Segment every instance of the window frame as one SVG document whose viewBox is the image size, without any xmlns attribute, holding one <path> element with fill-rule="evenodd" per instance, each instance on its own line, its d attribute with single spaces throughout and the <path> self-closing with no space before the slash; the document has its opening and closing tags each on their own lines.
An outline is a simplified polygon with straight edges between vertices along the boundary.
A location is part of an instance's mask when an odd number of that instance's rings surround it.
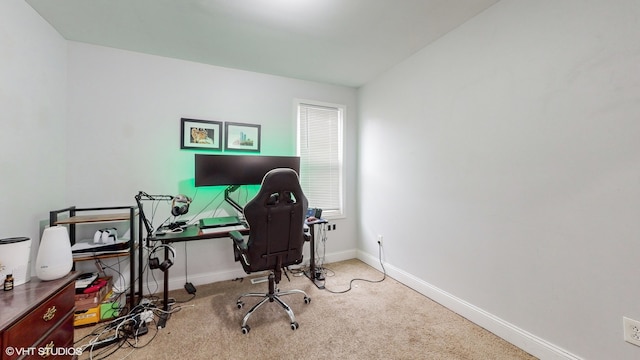
<svg viewBox="0 0 640 360">
<path fill-rule="evenodd" d="M 339 178 L 338 182 L 339 190 L 338 199 L 339 205 L 339 209 L 335 210 L 327 210 L 323 209 L 322 218 L 327 219 L 340 219 L 346 217 L 346 211 L 347 207 L 346 196 L 347 189 L 346 184 L 346 153 L 345 134 L 347 110 L 346 105 L 306 99 L 294 99 L 294 109 L 296 128 L 296 155 L 301 157 L 302 164 L 301 147 L 301 128 L 300 107 L 306 105 L 334 109 L 338 110 L 340 115 L 338 121 L 338 150 Z M 314 206 L 310 202 L 309 206 Z"/>
</svg>

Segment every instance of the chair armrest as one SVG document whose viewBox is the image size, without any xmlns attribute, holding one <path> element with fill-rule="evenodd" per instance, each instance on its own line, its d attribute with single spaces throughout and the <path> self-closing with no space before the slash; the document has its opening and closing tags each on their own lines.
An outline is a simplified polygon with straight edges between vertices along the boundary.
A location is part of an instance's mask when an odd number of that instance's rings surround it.
<svg viewBox="0 0 640 360">
<path fill-rule="evenodd" d="M 239 231 L 234 230 L 229 232 L 229 235 L 233 242 L 234 259 L 236 262 L 244 259 L 242 263 L 246 271 L 245 265 L 248 265 L 246 259 L 245 255 L 248 249 L 247 244 L 244 240 L 244 238 Z"/>
<path fill-rule="evenodd" d="M 244 251 L 248 250 L 247 249 L 247 245 L 244 241 L 244 237 L 242 235 L 239 231 L 234 230 L 229 232 L 229 235 L 233 241 L 235 246 L 241 250 Z"/>
</svg>

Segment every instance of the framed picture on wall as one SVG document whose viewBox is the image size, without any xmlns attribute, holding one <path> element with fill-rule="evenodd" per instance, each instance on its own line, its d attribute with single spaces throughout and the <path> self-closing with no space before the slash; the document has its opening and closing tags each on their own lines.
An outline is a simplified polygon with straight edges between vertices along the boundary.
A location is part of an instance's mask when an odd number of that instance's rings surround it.
<svg viewBox="0 0 640 360">
<path fill-rule="evenodd" d="M 217 150 L 221 150 L 222 128 L 222 122 L 216 121 L 201 120 L 182 118 L 181 121 L 181 126 L 180 139 L 181 149 L 194 149 Z"/>
<path fill-rule="evenodd" d="M 261 132 L 261 125 L 225 122 L 225 150 L 247 151 L 254 152 L 260 152 Z"/>
</svg>

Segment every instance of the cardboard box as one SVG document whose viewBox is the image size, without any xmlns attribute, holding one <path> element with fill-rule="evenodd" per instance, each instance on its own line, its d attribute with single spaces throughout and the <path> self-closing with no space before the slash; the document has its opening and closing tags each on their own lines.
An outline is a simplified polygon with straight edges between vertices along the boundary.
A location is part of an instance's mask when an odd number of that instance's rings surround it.
<svg viewBox="0 0 640 360">
<path fill-rule="evenodd" d="M 102 287 L 99 291 L 87 294 L 75 294 L 75 306 L 77 311 L 86 310 L 91 308 L 98 307 L 103 301 L 107 295 L 111 292 L 112 286 L 112 277 L 105 277 L 95 280 L 106 280 L 106 285 Z"/>
<path fill-rule="evenodd" d="M 95 307 L 84 310 L 76 310 L 74 314 L 74 326 L 81 326 L 91 324 L 97 324 L 100 320 L 100 305 Z"/>
</svg>

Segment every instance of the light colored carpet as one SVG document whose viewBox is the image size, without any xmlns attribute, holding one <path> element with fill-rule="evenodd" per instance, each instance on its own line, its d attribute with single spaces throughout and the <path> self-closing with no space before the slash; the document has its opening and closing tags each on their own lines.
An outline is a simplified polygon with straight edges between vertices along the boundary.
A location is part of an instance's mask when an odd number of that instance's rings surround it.
<svg viewBox="0 0 640 360">
<path fill-rule="evenodd" d="M 228 281 L 198 286 L 196 299 L 173 306 L 180 310 L 172 314 L 165 328 L 158 330 L 152 328 L 149 333 L 139 338 L 138 350 L 126 344 L 107 358 L 112 359 L 371 359 L 536 359 L 523 351 L 389 277 L 382 282 L 374 283 L 354 281 L 352 290 L 340 295 L 318 289 L 305 276 L 291 276 L 291 283 L 283 276 L 280 286 L 281 290 L 297 288 L 306 291 L 312 299 L 311 304 L 304 304 L 302 295 L 292 295 L 284 298 L 294 311 L 299 327 L 295 332 L 290 328 L 288 316 L 276 303 L 267 303 L 248 320 L 251 330 L 247 335 L 241 333 L 240 324 L 245 313 L 258 299 L 247 298 L 244 309 L 236 308 L 236 298 L 244 292 L 267 292 L 267 283 L 251 284 L 249 276 L 242 281 Z M 340 291 L 347 289 L 352 278 L 379 280 L 384 274 L 356 259 L 327 265 L 326 289 Z M 76 341 L 97 328 L 76 328 Z M 94 358 L 101 358 L 117 348 L 111 347 L 95 351 Z M 190 297 L 183 289 L 170 294 L 179 301 Z M 86 350 L 81 359 L 88 359 L 90 354 Z"/>
</svg>

